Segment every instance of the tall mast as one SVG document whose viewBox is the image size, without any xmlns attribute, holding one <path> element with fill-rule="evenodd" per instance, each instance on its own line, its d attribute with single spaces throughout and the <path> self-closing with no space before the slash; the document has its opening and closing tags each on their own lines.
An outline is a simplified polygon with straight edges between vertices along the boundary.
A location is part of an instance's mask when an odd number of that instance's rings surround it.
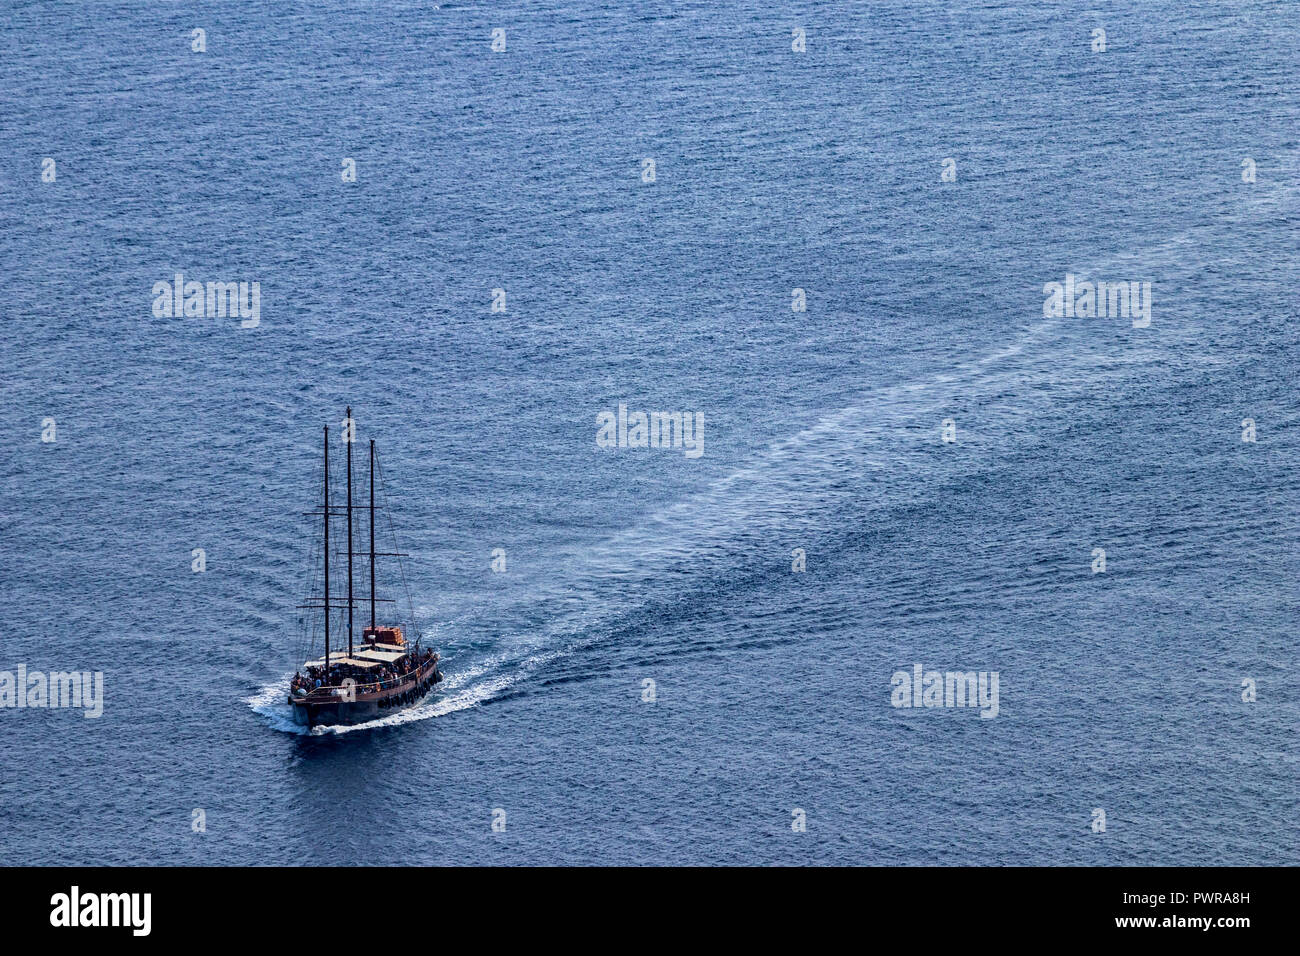
<svg viewBox="0 0 1300 956">
<path fill-rule="evenodd" d="M 348 540 L 347 544 L 348 590 L 348 638 L 349 658 L 353 652 L 353 535 L 352 512 L 352 447 L 355 437 L 355 426 L 352 420 L 351 407 L 347 406 L 347 420 L 344 427 L 347 447 L 347 530 Z"/>
<path fill-rule="evenodd" d="M 329 630 L 330 626 L 329 617 L 330 610 L 329 591 L 329 519 L 330 515 L 329 506 L 328 428 L 327 424 L 324 429 L 324 471 L 325 475 L 324 488 L 324 602 L 325 684 L 328 684 L 329 672 L 330 639 Z"/>
<path fill-rule="evenodd" d="M 369 509 L 369 544 L 370 566 L 370 596 L 371 624 L 372 634 L 376 627 L 375 596 L 375 527 L 374 470 L 374 441 L 372 438 L 369 443 L 370 458 L 369 463 L 369 494 L 370 498 Z"/>
</svg>

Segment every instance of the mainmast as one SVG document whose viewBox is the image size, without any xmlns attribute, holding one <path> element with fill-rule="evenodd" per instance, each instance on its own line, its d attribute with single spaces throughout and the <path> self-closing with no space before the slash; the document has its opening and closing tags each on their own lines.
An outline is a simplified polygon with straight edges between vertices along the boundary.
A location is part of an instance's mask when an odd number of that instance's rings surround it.
<svg viewBox="0 0 1300 956">
<path fill-rule="evenodd" d="M 346 413 L 347 417 L 344 427 L 344 435 L 347 448 L 347 531 L 348 539 L 347 546 L 348 588 L 348 653 L 351 658 L 353 651 L 353 534 L 352 511 L 352 447 L 355 437 L 355 424 L 352 419 L 351 409 L 348 405 Z"/>
<path fill-rule="evenodd" d="M 369 547 L 370 569 L 370 600 L 371 622 L 370 626 L 373 634 L 376 627 L 375 594 L 375 542 L 374 453 L 374 439 L 369 441 L 369 498 Z"/>
<path fill-rule="evenodd" d="M 330 624 L 329 619 L 330 608 L 329 595 L 329 520 L 330 516 L 329 499 L 328 427 L 324 427 L 324 526 L 324 609 L 325 683 L 328 683 L 329 671 L 330 638 L 329 633 Z"/>
</svg>

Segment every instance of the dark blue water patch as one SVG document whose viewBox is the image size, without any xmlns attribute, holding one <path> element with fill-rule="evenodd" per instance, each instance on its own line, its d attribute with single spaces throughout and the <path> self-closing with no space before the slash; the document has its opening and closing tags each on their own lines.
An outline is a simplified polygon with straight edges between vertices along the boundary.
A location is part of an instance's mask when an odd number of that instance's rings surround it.
<svg viewBox="0 0 1300 956">
<path fill-rule="evenodd" d="M 755 4 L 474 8 L 453 4 L 171 7 L 14 5 L 0 75 L 4 377 L 0 381 L 0 594 L 12 612 L 0 666 L 104 671 L 105 715 L 5 710 L 0 849 L 6 859 L 50 863 L 1295 863 L 1294 690 L 1300 487 L 1294 465 L 1297 22 L 1263 0 L 1226 10 L 1166 2 L 1078 11 L 1032 4 L 817 5 L 796 15 Z M 320 433 L 349 403 L 380 446 L 419 627 L 444 652 L 447 681 L 416 709 L 350 733 L 295 734 L 281 698 L 299 656 L 298 604 L 310 570 Z M 596 415 L 618 406 L 704 412 L 706 454 L 596 448 Z M 1117 319 L 1043 319 L 1044 285 L 1068 274 L 1153 283 L 1152 327 Z M 891 707 L 890 676 L 914 666 L 1001 673 L 1000 714 Z M 154 317 L 151 287 L 175 275 L 260 282 L 262 322 Z M 58 442 L 39 442 L 44 418 L 58 421 Z M 194 27 L 207 29 L 207 53 L 190 52 Z M 341 182 L 342 158 L 356 159 L 358 182 Z M 1107 833 L 1090 832 L 1093 808 L 1106 809 Z M 43 158 L 57 159 L 57 181 L 40 182 Z"/>
</svg>

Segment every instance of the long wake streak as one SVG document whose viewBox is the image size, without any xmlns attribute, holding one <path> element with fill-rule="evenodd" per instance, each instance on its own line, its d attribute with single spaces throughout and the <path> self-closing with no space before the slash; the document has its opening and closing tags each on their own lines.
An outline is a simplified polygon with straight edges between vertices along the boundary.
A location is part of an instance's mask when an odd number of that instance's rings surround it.
<svg viewBox="0 0 1300 956">
<path fill-rule="evenodd" d="M 956 399 L 967 409 L 981 408 L 1012 389 L 1018 401 L 999 405 L 992 421 L 987 407 L 981 409 L 979 431 L 962 436 L 964 442 L 983 451 L 976 458 L 983 462 L 1023 432 L 1023 423 L 1059 397 L 1062 369 L 1057 348 L 1061 321 L 1036 324 L 1018 342 L 922 383 L 908 383 L 872 391 L 789 438 L 778 441 L 741 468 L 690 499 L 668 507 L 639 526 L 556 558 L 557 575 L 533 599 L 549 608 L 542 634 L 503 635 L 503 649 L 460 670 L 451 668 L 444 681 L 422 703 L 368 723 L 311 729 L 312 734 L 339 734 L 436 718 L 483 704 L 507 692 L 545 666 L 597 643 L 624 618 L 638 610 L 666 577 L 685 566 L 698 570 L 721 565 L 749 540 L 815 536 L 842 503 L 861 497 L 865 483 L 883 507 L 896 506 L 923 496 L 935 471 L 939 413 Z M 309 733 L 292 721 L 287 697 L 289 673 L 246 700 L 278 731 Z M 1072 388 L 1096 388 L 1109 374 L 1095 367 Z"/>
<path fill-rule="evenodd" d="M 755 455 L 749 462 L 691 498 L 669 506 L 636 527 L 556 555 L 557 573 L 530 600 L 545 623 L 524 633 L 503 635 L 493 654 L 456 669 L 422 703 L 369 723 L 312 729 L 311 734 L 340 734 L 431 719 L 475 707 L 509 692 L 544 667 L 599 642 L 676 575 L 706 573 L 734 561 L 736 552 L 785 540 L 815 540 L 833 516 L 865 498 L 871 508 L 907 507 L 923 499 L 958 466 L 969 472 L 991 467 L 1012 451 L 1040 442 L 1039 424 L 1073 403 L 1115 393 L 1159 365 L 1204 366 L 1193 329 L 1158 319 L 1152 330 L 1122 330 L 1107 319 L 1043 319 L 1026 328 L 1015 341 L 925 380 L 866 390 L 848 405 Z M 1193 227 L 1138 252 L 1119 254 L 1071 268 L 1081 278 L 1141 272 L 1163 278 L 1194 270 L 1188 248 L 1208 249 L 1233 223 L 1215 222 Z M 246 700 L 274 729 L 306 734 L 289 716 L 288 674 Z M 941 451 L 939 421 L 948 414 L 958 419 L 961 464 Z M 1238 210 L 1246 219 L 1295 202 L 1293 192 L 1282 190 Z"/>
</svg>

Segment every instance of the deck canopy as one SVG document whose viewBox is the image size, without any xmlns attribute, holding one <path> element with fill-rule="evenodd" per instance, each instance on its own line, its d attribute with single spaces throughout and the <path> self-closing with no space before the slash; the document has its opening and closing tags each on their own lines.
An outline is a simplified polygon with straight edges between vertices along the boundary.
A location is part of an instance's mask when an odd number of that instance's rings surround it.
<svg viewBox="0 0 1300 956">
<path fill-rule="evenodd" d="M 380 666 L 379 662 L 371 660 L 363 660 L 344 656 L 340 657 L 332 657 L 330 660 L 331 665 L 345 665 L 367 670 Z M 304 663 L 304 668 L 324 667 L 325 663 L 324 659 Z"/>
<path fill-rule="evenodd" d="M 393 663 L 399 660 L 405 655 L 401 652 L 395 652 L 367 649 L 355 652 L 355 658 L 362 660 L 383 663 Z"/>
</svg>

